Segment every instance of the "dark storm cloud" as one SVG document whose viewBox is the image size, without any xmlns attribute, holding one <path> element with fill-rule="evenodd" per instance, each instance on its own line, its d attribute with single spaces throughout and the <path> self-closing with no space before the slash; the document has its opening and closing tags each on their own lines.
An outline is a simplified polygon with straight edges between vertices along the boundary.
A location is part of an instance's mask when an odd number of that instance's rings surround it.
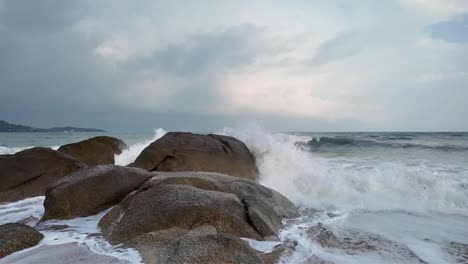
<svg viewBox="0 0 468 264">
<path fill-rule="evenodd" d="M 468 72 L 466 56 L 466 16 L 451 20 L 458 11 L 446 14 L 447 21 L 435 24 L 433 17 L 440 17 L 436 8 L 425 9 L 423 4 L 407 5 L 400 1 L 391 1 L 390 9 L 366 0 L 343 8 L 338 1 L 301 3 L 212 1 L 202 4 L 198 1 L 159 1 L 141 0 L 132 2 L 115 0 L 90 1 L 86 0 L 0 0 L 0 119 L 39 126 L 72 125 L 95 126 L 107 129 L 134 130 L 158 127 L 204 131 L 256 119 L 277 130 L 306 130 L 433 129 L 467 128 L 465 103 Z M 445 41 L 420 41 L 429 33 L 431 37 Z M 440 109 L 435 115 L 429 112 L 434 108 Z"/>
<path fill-rule="evenodd" d="M 219 89 L 221 87 L 220 78 L 226 71 L 239 70 L 252 64 L 262 51 L 262 30 L 248 24 L 244 24 L 225 28 L 219 28 L 213 31 L 196 33 L 192 34 L 181 42 L 168 44 L 164 47 L 157 49 L 149 56 L 137 57 L 130 60 L 121 66 L 121 71 L 136 76 L 136 79 L 144 79 L 149 76 L 164 79 L 176 80 L 168 83 L 169 87 L 163 87 L 171 90 L 171 95 L 169 99 L 159 103 L 159 107 L 176 111 L 194 111 L 207 112 L 216 111 L 222 107 L 225 99 Z M 152 95 L 150 87 L 147 93 Z M 156 91 L 160 87 L 154 87 Z"/>
<path fill-rule="evenodd" d="M 158 48 L 148 56 L 131 57 L 127 62 L 112 64 L 105 58 L 96 54 L 96 49 L 105 38 L 98 37 L 85 38 L 73 30 L 73 25 L 81 19 L 79 12 L 83 7 L 69 1 L 47 1 L 42 2 L 14 1 L 2 2 L 1 12 L 6 15 L 1 18 L 0 23 L 0 70 L 1 87 L 0 91 L 2 119 L 23 120 L 28 123 L 35 122 L 49 123 L 49 120 L 61 120 L 49 125 L 59 124 L 65 120 L 86 120 L 79 115 L 95 118 L 106 116 L 127 116 L 122 114 L 127 108 L 121 104 L 121 94 L 129 93 L 138 83 L 146 78 L 168 78 L 185 80 L 170 87 L 153 87 L 172 90 L 172 95 L 168 100 L 156 103 L 153 108 L 169 117 L 200 111 L 204 112 L 215 111 L 222 103 L 223 98 L 217 91 L 219 74 L 226 70 L 248 65 L 253 61 L 258 50 L 255 41 L 260 31 L 252 25 L 246 24 L 221 28 L 208 32 L 192 33 L 182 41 L 170 43 L 165 47 Z M 148 116 L 162 116 L 149 109 L 138 110 L 140 102 L 147 97 L 158 97 L 158 93 L 150 91 L 137 94 L 130 111 L 138 111 L 140 116 L 149 111 Z M 103 121 L 91 120 L 86 123 L 99 123 Z"/>
<path fill-rule="evenodd" d="M 243 24 L 241 25 L 223 28 L 210 32 L 204 32 L 196 34 L 192 34 L 180 43 L 172 43 L 163 48 L 157 49 L 150 57 L 138 58 L 128 63 L 126 67 L 134 67 L 146 70 L 151 69 L 173 75 L 184 76 L 190 76 L 215 72 L 248 65 L 254 61 L 260 50 L 258 36 L 262 34 L 261 30 L 249 24 Z"/>
<path fill-rule="evenodd" d="M 1 2 L 2 6 L 0 10 L 0 23 L 2 26 L 18 33 L 38 34 L 51 32 L 60 30 L 72 24 L 79 16 L 80 6 L 78 1 L 46 0 L 35 1 L 23 0 L 5 0 Z"/>
</svg>

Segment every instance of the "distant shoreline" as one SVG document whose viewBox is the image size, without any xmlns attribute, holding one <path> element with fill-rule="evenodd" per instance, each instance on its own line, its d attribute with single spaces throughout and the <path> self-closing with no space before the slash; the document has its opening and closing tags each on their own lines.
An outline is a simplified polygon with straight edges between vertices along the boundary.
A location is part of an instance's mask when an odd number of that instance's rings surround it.
<svg viewBox="0 0 468 264">
<path fill-rule="evenodd" d="M 0 133 L 9 133 L 7 132 L 13 133 L 11 132 L 18 133 L 32 133 L 49 132 L 47 133 L 54 132 L 59 132 L 57 133 L 64 132 L 108 132 L 106 131 L 101 129 L 91 128 L 83 128 L 67 126 L 65 127 L 41 128 L 37 128 L 23 125 L 9 123 L 5 121 L 1 120 L 0 121 Z"/>
</svg>

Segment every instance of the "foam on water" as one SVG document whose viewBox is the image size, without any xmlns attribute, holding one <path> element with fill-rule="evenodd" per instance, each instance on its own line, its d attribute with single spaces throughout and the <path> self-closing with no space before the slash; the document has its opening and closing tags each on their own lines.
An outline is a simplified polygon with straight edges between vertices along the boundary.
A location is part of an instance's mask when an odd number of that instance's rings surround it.
<svg viewBox="0 0 468 264">
<path fill-rule="evenodd" d="M 130 147 L 126 149 L 120 154 L 115 156 L 115 164 L 125 166 L 135 161 L 136 158 L 143 150 L 145 148 L 150 144 L 163 136 L 168 132 L 163 129 L 159 128 L 155 130 L 154 135 L 152 138 L 136 144 L 129 146 Z"/>
<path fill-rule="evenodd" d="M 388 160 L 371 157 L 347 155 L 328 156 L 310 152 L 300 147 L 296 142 L 308 142 L 312 137 L 283 134 L 270 134 L 260 128 L 239 130 L 225 128 L 221 133 L 234 136 L 245 142 L 255 155 L 260 174 L 260 182 L 279 191 L 304 208 L 314 208 L 313 213 L 303 212 L 302 216 L 286 224 L 279 237 L 285 244 L 295 241 L 294 251 L 284 256 L 281 263 L 303 263 L 317 258 L 335 263 L 442 263 L 454 263 L 458 259 L 449 253 L 448 245 L 453 242 L 468 245 L 468 168 L 449 162 L 435 162 L 430 159 L 419 158 L 411 160 L 394 158 Z M 348 253 L 338 248 L 325 248 L 307 236 L 306 230 L 321 223 L 338 235 L 349 229 L 356 229 L 363 234 L 377 234 L 382 236 L 383 241 L 392 241 L 393 248 L 378 251 Z M 410 253 L 401 252 L 406 248 Z"/>
<path fill-rule="evenodd" d="M 11 148 L 3 146 L 0 146 L 0 155 L 7 154 L 13 154 L 17 152 L 21 151 L 25 149 L 31 148 L 34 146 L 26 147 L 11 147 Z"/>
<path fill-rule="evenodd" d="M 35 146 L 19 147 L 10 147 L 0 146 L 0 155 L 9 154 L 14 154 L 21 151 L 27 149 L 32 148 Z M 53 149 L 56 150 L 60 147 L 58 146 L 51 146 L 49 147 Z"/>
<path fill-rule="evenodd" d="M 242 240 L 247 241 L 250 246 L 251 247 L 256 250 L 263 253 L 269 253 L 273 252 L 274 248 L 282 243 L 278 241 L 260 241 L 248 238 L 242 238 Z"/>
<path fill-rule="evenodd" d="M 468 215 L 468 166 L 464 168 L 446 163 L 435 163 L 430 160 L 402 160 L 384 161 L 376 159 L 363 157 L 325 157 L 303 150 L 295 142 L 307 142 L 311 137 L 282 134 L 270 134 L 261 129 L 232 130 L 227 128 L 221 133 L 234 136 L 245 142 L 256 157 L 260 175 L 260 183 L 279 191 L 294 201 L 297 205 L 322 209 L 331 208 L 362 209 L 377 211 L 382 210 L 402 210 L 410 212 L 435 212 Z"/>
<path fill-rule="evenodd" d="M 260 176 L 260 183 L 277 190 L 288 197 L 297 205 L 303 208 L 301 217 L 287 221 L 279 236 L 284 245 L 296 241 L 293 250 L 281 259 L 282 263 L 302 263 L 314 257 L 336 263 L 422 263 L 455 263 L 458 257 L 448 253 L 453 242 L 468 245 L 468 163 L 464 165 L 465 156 L 455 162 L 445 156 L 438 160 L 436 156 L 420 156 L 418 151 L 416 158 L 380 156 L 379 149 L 373 149 L 372 155 L 324 155 L 319 152 L 311 152 L 296 142 L 308 142 L 313 137 L 280 133 L 272 134 L 258 127 L 250 127 L 246 129 L 231 129 L 227 128 L 217 133 L 234 136 L 245 142 L 256 158 Z M 137 251 L 112 246 L 99 235 L 97 224 L 105 212 L 94 216 L 63 221 L 47 221 L 37 226 L 46 236 L 40 245 L 76 242 L 100 254 L 112 256 L 138 263 L 142 260 Z M 350 253 L 338 248 L 327 248 L 309 238 L 306 231 L 321 223 L 338 236 L 351 230 L 360 230 L 363 238 L 367 234 L 377 234 L 382 237 L 382 242 L 391 240 L 395 248 Z M 21 221 L 34 226 L 43 213 L 43 197 L 36 197 L 13 203 L 0 205 L 0 223 Z M 158 128 L 152 138 L 142 140 L 115 157 L 116 164 L 126 165 L 134 161 L 144 148 L 167 132 Z M 246 239 L 250 246 L 265 253 L 273 251 L 278 242 L 263 242 Z M 0 154 L 11 154 L 24 149 L 0 147 Z M 399 247 L 409 249 L 416 257 L 398 251 Z M 64 229 L 57 230 L 54 226 L 67 225 Z M 459 157 L 468 153 L 458 152 Z"/>
<path fill-rule="evenodd" d="M 71 243 L 76 243 L 81 246 L 89 248 L 92 252 L 103 255 L 115 257 L 122 260 L 126 260 L 132 263 L 142 263 L 142 258 L 136 250 L 128 248 L 119 248 L 108 243 L 100 234 L 100 229 L 98 226 L 99 220 L 109 211 L 107 210 L 96 215 L 82 218 L 77 218 L 69 220 L 49 220 L 44 222 L 38 223 L 44 212 L 43 204 L 45 197 L 41 196 L 27 199 L 12 203 L 0 205 L 0 225 L 12 222 L 21 222 L 33 226 L 42 233 L 44 237 L 37 246 L 14 253 L 15 254 L 21 254 L 41 246 L 48 245 L 57 245 Z"/>
<path fill-rule="evenodd" d="M 40 196 L 38 197 L 28 198 L 23 200 L 11 203 L 5 204 L 0 204 L 0 225 L 8 223 L 23 222 L 31 226 L 35 225 L 42 216 L 44 212 L 43 202 L 46 197 Z"/>
</svg>

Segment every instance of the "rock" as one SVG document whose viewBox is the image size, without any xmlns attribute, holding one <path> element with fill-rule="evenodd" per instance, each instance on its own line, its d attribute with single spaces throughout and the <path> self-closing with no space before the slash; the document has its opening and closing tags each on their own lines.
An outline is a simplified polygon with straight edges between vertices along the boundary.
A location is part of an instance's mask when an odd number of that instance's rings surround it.
<svg viewBox="0 0 468 264">
<path fill-rule="evenodd" d="M 376 252 L 386 260 L 390 260 L 394 263 L 426 263 L 422 260 L 419 257 L 405 245 L 391 241 L 379 235 L 365 232 L 361 230 L 348 229 L 340 230 L 339 237 L 320 223 L 319 224 L 310 228 L 306 232 L 307 236 L 314 241 L 319 243 L 323 247 L 330 251 L 334 251 L 343 252 L 350 255 L 361 254 L 367 254 Z"/>
<path fill-rule="evenodd" d="M 2 258 L 17 251 L 28 248 L 34 246 L 39 243 L 40 240 L 42 240 L 43 236 L 40 232 L 37 231 L 33 228 L 26 225 L 15 223 L 8 224 L 0 225 L 0 258 Z"/>
<path fill-rule="evenodd" d="M 218 231 L 235 235 L 239 237 L 261 238 L 254 228 L 248 224 L 244 206 L 234 194 L 203 190 L 193 187 L 168 184 L 161 184 L 145 188 L 142 188 L 123 200 L 120 204 L 116 206 L 107 214 L 103 218 L 99 224 L 104 234 L 113 242 L 124 242 L 141 234 L 176 227 L 189 229 L 204 225 L 213 225 Z"/>
<path fill-rule="evenodd" d="M 284 254 L 285 250 L 284 246 L 280 245 L 279 245 L 270 253 L 260 253 L 259 255 L 264 263 L 267 264 L 273 264 L 278 263 L 278 262 L 283 254 Z"/>
<path fill-rule="evenodd" d="M 45 212 L 42 220 L 53 219 L 69 219 L 79 217 L 83 217 L 96 214 L 118 203 L 130 192 L 138 188 L 147 180 L 151 177 L 151 173 L 145 170 L 137 168 L 131 168 L 113 165 L 100 165 L 93 167 L 87 168 L 71 174 L 61 179 L 47 189 L 44 204 Z"/>
<path fill-rule="evenodd" d="M 263 263 L 262 259 L 258 256 L 256 252 L 240 239 L 227 234 L 218 234 L 214 227 L 205 226 L 191 230 L 181 229 L 176 228 L 150 233 L 144 234 L 128 242 L 131 246 L 136 248 L 142 253 L 145 263 L 149 264 L 166 263 L 176 264 L 189 263 L 197 264 L 212 263 L 256 263 Z M 205 230 L 199 230 L 200 228 Z"/>
<path fill-rule="evenodd" d="M 142 168 L 152 171 L 198 171 L 217 172 L 251 180 L 256 181 L 258 173 L 254 158 L 245 144 L 238 140 L 232 137 L 209 134 L 210 135 L 204 135 L 181 132 L 171 132 L 147 146 L 130 166 Z"/>
<path fill-rule="evenodd" d="M 273 210 L 277 216 L 290 218 L 299 216 L 296 206 L 279 192 L 256 183 L 249 180 L 242 179 L 219 173 L 205 172 L 153 172 L 154 177 L 146 183 L 149 184 L 156 184 L 160 182 L 168 184 L 186 185 L 196 187 L 201 189 L 218 191 L 222 192 L 231 193 L 237 196 L 242 202 L 248 197 L 252 197 L 258 201 L 268 205 Z"/>
<path fill-rule="evenodd" d="M 121 140 L 113 137 L 105 136 L 98 136 L 86 140 L 61 146 L 58 150 L 86 163 L 89 166 L 104 164 L 114 164 L 114 156 L 120 154 L 124 149 L 128 148 L 126 144 Z"/>
<path fill-rule="evenodd" d="M 84 163 L 75 159 L 68 155 L 48 148 L 38 147 L 24 150 L 12 155 L 0 155 L 0 202 L 10 202 L 19 200 L 30 197 L 44 195 L 46 188 L 52 183 L 70 173 L 86 167 Z"/>
<path fill-rule="evenodd" d="M 468 244 L 461 243 L 457 242 L 451 242 L 447 244 L 445 248 L 450 255 L 454 257 L 454 261 L 457 263 L 468 263 Z"/>
<path fill-rule="evenodd" d="M 193 229 L 200 226 L 211 225 L 220 233 L 225 233 L 240 237 L 245 237 L 259 240 L 270 239 L 276 236 L 281 224 L 281 219 L 286 216 L 295 216 L 297 212 L 295 206 L 279 193 L 251 181 L 217 173 L 201 172 L 156 172 L 154 177 L 141 186 L 141 188 L 128 196 L 104 216 L 99 224 L 105 236 L 114 242 L 124 242 L 145 233 L 153 232 L 173 228 Z"/>
<path fill-rule="evenodd" d="M 280 229 L 283 227 L 282 222 L 280 217 L 277 217 L 277 215 L 270 205 L 267 204 L 260 199 L 256 199 L 256 198 L 252 196 L 248 196 L 243 200 L 247 210 L 248 217 L 251 223 L 255 228 L 264 238 L 271 239 L 277 238 L 277 235 Z"/>
</svg>

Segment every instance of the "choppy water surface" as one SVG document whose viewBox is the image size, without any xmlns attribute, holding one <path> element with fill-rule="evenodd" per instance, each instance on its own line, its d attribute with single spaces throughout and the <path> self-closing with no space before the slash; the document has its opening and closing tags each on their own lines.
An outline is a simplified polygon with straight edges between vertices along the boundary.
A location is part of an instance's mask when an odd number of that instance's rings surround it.
<svg viewBox="0 0 468 264">
<path fill-rule="evenodd" d="M 322 260 L 332 263 L 468 263 L 468 133 L 309 133 L 271 134 L 257 128 L 251 129 L 225 129 L 214 132 L 235 136 L 244 141 L 256 156 L 262 184 L 280 191 L 301 208 L 302 216 L 285 222 L 285 227 L 280 236 L 287 248 L 281 261 L 285 263 L 305 263 Z M 10 154 L 31 146 L 57 146 L 90 137 L 96 134 L 82 134 L 51 133 L 45 134 L 0 134 L 0 154 Z M 33 200 L 0 207 L 0 222 L 16 221 L 22 219 L 28 222 L 42 214 L 41 203 Z M 159 128 L 153 135 L 113 134 L 127 142 L 131 147 L 115 158 L 117 164 L 125 165 L 133 161 L 143 148 L 166 132 Z M 78 242 L 98 245 L 96 252 L 116 250 L 100 242 L 92 244 L 86 239 L 90 228 L 72 228 Z M 133 252 L 116 252 L 116 256 L 128 258 Z M 45 232 L 55 233 L 44 227 Z"/>
</svg>

